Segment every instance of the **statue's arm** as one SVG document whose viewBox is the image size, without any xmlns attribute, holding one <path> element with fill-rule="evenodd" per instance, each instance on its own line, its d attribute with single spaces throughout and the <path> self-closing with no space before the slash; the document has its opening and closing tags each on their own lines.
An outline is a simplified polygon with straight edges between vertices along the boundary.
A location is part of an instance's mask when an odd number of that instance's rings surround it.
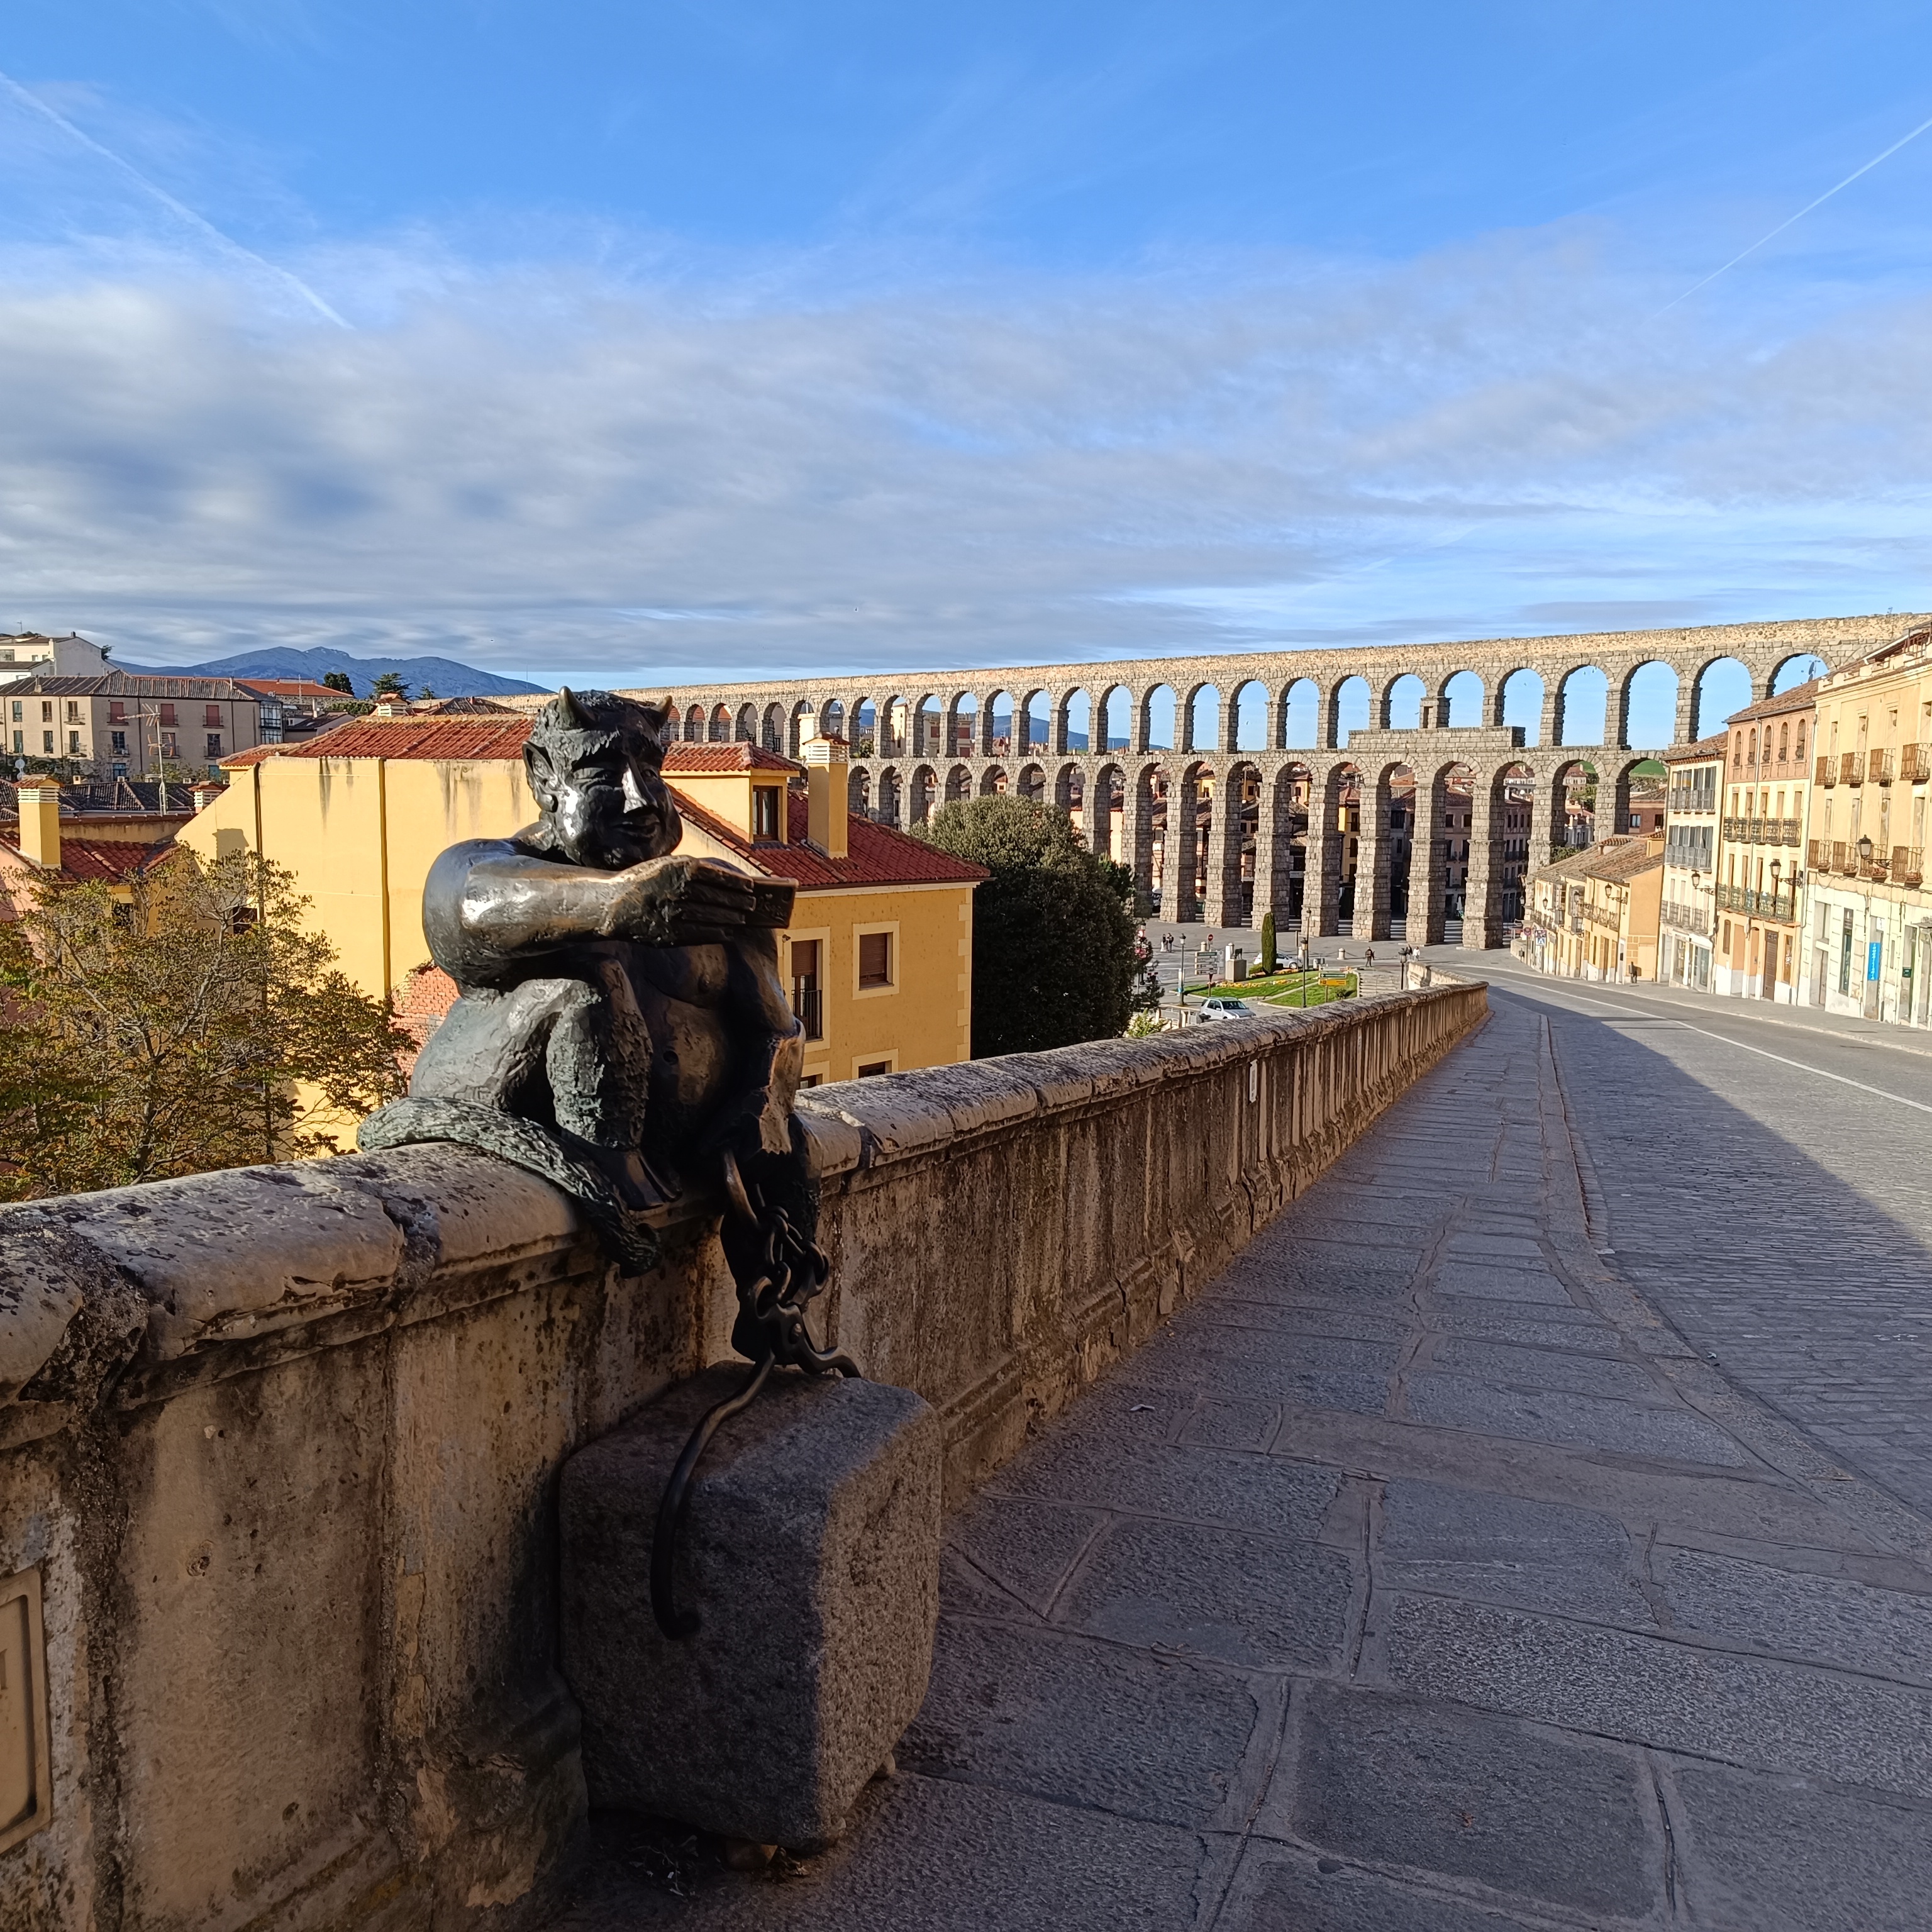
<svg viewBox="0 0 1932 1932">
<path fill-rule="evenodd" d="M 438 857 L 424 884 L 423 920 L 433 958 L 461 983 L 488 984 L 496 974 L 532 958 L 599 939 L 620 938 L 650 945 L 684 946 L 716 942 L 740 929 L 754 906 L 752 882 L 744 875 L 709 860 L 676 856 L 656 859 L 619 872 L 605 872 L 549 859 L 515 841 L 477 839 L 452 846 Z"/>
</svg>

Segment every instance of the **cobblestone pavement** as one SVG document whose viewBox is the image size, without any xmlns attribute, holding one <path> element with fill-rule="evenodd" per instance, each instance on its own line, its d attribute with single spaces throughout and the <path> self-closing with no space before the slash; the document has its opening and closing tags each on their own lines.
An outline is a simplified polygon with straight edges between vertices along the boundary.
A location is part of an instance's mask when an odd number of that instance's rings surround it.
<svg viewBox="0 0 1932 1932">
<path fill-rule="evenodd" d="M 1610 992 L 1513 978 L 1493 993 L 1492 1018 L 1182 1314 L 1010 1463 L 952 1525 L 933 1689 L 889 1780 L 875 1781 L 839 1847 L 772 1876 L 726 1874 L 699 1848 L 610 1822 L 567 1930 L 1206 1928 L 1229 1932 L 1506 1932 L 1506 1928 L 1703 1927 L 1744 1932 L 1907 1932 L 1932 1922 L 1932 1067 L 1862 1045 L 1757 1036 Z"/>
</svg>

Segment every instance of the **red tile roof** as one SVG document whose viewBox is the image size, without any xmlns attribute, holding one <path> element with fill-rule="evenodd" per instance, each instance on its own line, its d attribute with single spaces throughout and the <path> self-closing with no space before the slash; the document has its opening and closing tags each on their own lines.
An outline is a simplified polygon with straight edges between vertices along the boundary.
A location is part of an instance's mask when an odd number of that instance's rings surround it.
<svg viewBox="0 0 1932 1932">
<path fill-rule="evenodd" d="M 1696 741 L 1672 749 L 1664 754 L 1663 761 L 1668 764 L 1677 764 L 1721 756 L 1727 748 L 1729 740 L 1728 730 L 1722 730 Z"/>
<path fill-rule="evenodd" d="M 1726 722 L 1727 728 L 1767 716 L 1775 716 L 1798 710 L 1808 710 L 1813 706 L 1823 679 L 1815 679 L 1793 687 L 1774 698 L 1758 702 L 1732 713 Z"/>
<path fill-rule="evenodd" d="M 860 886 L 976 884 L 988 875 L 982 867 L 953 857 L 914 837 L 855 814 L 848 818 L 848 855 L 835 860 L 804 842 L 808 829 L 808 800 L 796 795 L 788 798 L 790 844 L 758 844 L 681 796 L 679 801 L 681 814 L 754 869 L 770 877 L 794 879 L 804 891 L 832 890 Z"/>
<path fill-rule="evenodd" d="M 802 772 L 803 766 L 763 747 L 747 742 L 674 742 L 665 748 L 662 768 L 667 775 L 728 773 L 754 770 L 790 773 Z"/>
<path fill-rule="evenodd" d="M 158 844 L 77 838 L 63 835 L 61 844 L 62 865 L 52 875 L 78 881 L 122 882 L 146 869 L 175 850 L 171 839 Z M 20 854 L 16 838 L 0 840 L 0 845 L 25 868 L 36 873 L 41 870 Z"/>
<path fill-rule="evenodd" d="M 305 678 L 282 679 L 249 676 L 238 680 L 248 688 L 284 698 L 340 702 L 346 700 L 351 694 Z"/>
<path fill-rule="evenodd" d="M 276 756 L 299 758 L 507 759 L 520 758 L 530 722 L 523 718 L 402 717 L 391 718 L 362 718 L 301 742 L 259 746 L 221 761 L 226 768 L 246 766 Z"/>
</svg>

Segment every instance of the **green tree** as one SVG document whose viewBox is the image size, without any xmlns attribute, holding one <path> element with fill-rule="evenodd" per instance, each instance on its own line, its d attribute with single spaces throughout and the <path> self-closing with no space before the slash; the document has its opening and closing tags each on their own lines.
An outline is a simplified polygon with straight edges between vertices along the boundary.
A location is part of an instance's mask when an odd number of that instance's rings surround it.
<svg viewBox="0 0 1932 1932">
<path fill-rule="evenodd" d="M 363 993 L 336 966 L 333 944 L 300 920 L 308 902 L 294 891 L 290 874 L 248 854 L 204 864 L 180 848 L 135 883 L 131 903 L 99 882 L 42 881 L 21 892 L 16 919 L 0 926 L 0 1198 L 21 1199 L 335 1150 L 334 1132 L 404 1089 L 400 1055 L 412 1046 L 382 1002 Z"/>
<path fill-rule="evenodd" d="M 347 673 L 339 670 L 332 670 L 325 674 L 321 682 L 325 687 L 352 697 L 355 694 L 352 680 Z"/>
<path fill-rule="evenodd" d="M 1040 1049 L 1122 1034 L 1135 1008 L 1139 969 L 1129 871 L 1084 849 L 1066 813 L 1015 796 L 998 796 L 949 803 L 934 815 L 922 836 L 940 849 L 986 867 L 990 875 L 974 894 L 972 1032 L 974 1057 Z"/>
<path fill-rule="evenodd" d="M 371 694 L 379 699 L 386 698 L 401 699 L 407 697 L 407 686 L 399 674 L 393 671 L 383 671 L 372 681 Z"/>
<path fill-rule="evenodd" d="M 1258 968 L 1262 974 L 1272 974 L 1276 971 L 1278 964 L 1276 933 L 1274 914 L 1271 910 L 1264 913 L 1261 928 Z"/>
</svg>

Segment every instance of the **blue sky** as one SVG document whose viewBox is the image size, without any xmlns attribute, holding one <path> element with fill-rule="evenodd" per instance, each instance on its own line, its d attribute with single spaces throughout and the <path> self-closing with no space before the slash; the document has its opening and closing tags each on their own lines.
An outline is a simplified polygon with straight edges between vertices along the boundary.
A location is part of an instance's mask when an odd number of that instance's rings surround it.
<svg viewBox="0 0 1932 1932">
<path fill-rule="evenodd" d="M 1724 265 L 1932 116 L 1932 16 L 1898 4 L 979 4 L 971 7 L 440 0 L 12 0 L 0 46 L 0 622 L 82 629 L 152 662 L 275 643 L 448 652 L 516 673 L 612 681 L 1283 646 L 1908 609 L 1932 605 L 1932 131 L 1911 141 L 1732 267 Z"/>
</svg>

